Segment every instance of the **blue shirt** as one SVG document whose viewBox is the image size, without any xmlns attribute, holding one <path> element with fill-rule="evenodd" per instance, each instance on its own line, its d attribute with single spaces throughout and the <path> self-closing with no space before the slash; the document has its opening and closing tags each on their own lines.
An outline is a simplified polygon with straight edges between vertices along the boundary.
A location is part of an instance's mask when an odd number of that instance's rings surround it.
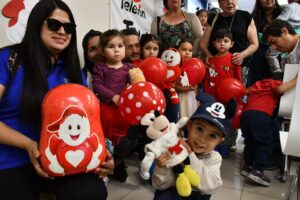
<svg viewBox="0 0 300 200">
<path fill-rule="evenodd" d="M 0 52 L 0 84 L 5 86 L 5 91 L 0 101 L 0 121 L 30 138 L 36 141 L 39 139 L 40 130 L 32 125 L 25 123 L 20 120 L 20 113 L 19 111 L 22 92 L 24 76 L 24 69 L 22 64 L 18 70 L 12 77 L 9 71 L 8 59 L 10 55 L 10 51 L 7 47 Z M 30 163 L 29 156 L 25 150 L 5 145 L 0 143 L 0 170 L 19 166 L 24 165 Z M 62 66 L 62 62 L 59 60 L 55 66 L 54 64 L 52 72 L 48 75 L 48 85 L 49 89 L 50 89 L 61 84 L 67 83 L 69 82 L 67 78 L 65 69 Z M 83 84 L 87 86 L 86 80 L 82 73 L 83 79 Z"/>
</svg>

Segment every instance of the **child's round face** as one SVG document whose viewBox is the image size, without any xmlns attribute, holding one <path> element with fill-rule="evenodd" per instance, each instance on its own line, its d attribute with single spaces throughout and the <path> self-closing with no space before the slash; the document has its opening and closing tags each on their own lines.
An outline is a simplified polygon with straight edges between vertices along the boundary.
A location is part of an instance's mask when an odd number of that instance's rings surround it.
<svg viewBox="0 0 300 200">
<path fill-rule="evenodd" d="M 199 19 L 202 25 L 206 25 L 207 23 L 208 16 L 206 12 L 201 12 L 198 16 Z"/>
<path fill-rule="evenodd" d="M 217 49 L 218 53 L 226 53 L 233 45 L 233 43 L 231 39 L 227 37 L 223 37 L 225 38 L 221 38 L 217 39 L 214 41 L 213 42 L 214 47 Z"/>
<path fill-rule="evenodd" d="M 182 55 L 184 60 L 186 60 L 192 58 L 192 54 L 193 48 L 192 44 L 188 42 L 186 42 L 182 43 L 178 48 L 178 50 Z"/>
<path fill-rule="evenodd" d="M 215 149 L 216 145 L 217 145 L 224 141 L 223 135 L 219 128 L 214 125 L 208 121 L 201 119 L 196 119 L 194 120 L 189 122 L 188 127 L 188 142 L 193 152 L 197 153 L 198 154 L 203 154 L 208 153 Z"/>
<path fill-rule="evenodd" d="M 144 55 L 143 59 L 150 57 L 157 57 L 159 52 L 159 46 L 157 42 L 153 41 L 150 41 L 148 42 L 144 45 L 142 51 L 143 49 L 143 57 Z"/>
<path fill-rule="evenodd" d="M 103 53 L 103 54 L 106 59 L 107 63 L 113 64 L 120 63 L 121 63 L 125 56 L 125 47 L 123 41 L 124 40 L 120 37 L 118 36 L 113 38 L 112 38 L 104 48 Z"/>
</svg>

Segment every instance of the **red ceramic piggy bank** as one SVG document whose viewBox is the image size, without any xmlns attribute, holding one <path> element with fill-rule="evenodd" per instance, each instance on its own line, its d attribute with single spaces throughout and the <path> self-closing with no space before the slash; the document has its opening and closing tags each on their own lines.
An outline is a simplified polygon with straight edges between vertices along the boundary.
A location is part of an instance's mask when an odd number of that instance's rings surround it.
<svg viewBox="0 0 300 200">
<path fill-rule="evenodd" d="M 82 173 L 91 172 L 101 164 L 105 160 L 106 152 L 106 148 L 100 120 L 100 111 L 99 102 L 96 96 L 87 88 L 83 86 L 75 84 L 65 84 L 56 87 L 49 91 L 45 97 L 42 106 L 42 126 L 40 144 L 41 163 L 44 170 L 51 176 L 61 176 Z"/>
</svg>

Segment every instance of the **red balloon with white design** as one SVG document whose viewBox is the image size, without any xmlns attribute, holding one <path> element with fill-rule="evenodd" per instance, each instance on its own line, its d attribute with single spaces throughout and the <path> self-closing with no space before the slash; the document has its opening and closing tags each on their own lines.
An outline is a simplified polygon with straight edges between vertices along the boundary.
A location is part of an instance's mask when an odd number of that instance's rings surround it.
<svg viewBox="0 0 300 200">
<path fill-rule="evenodd" d="M 246 92 L 246 88 L 243 83 L 238 80 L 234 78 L 225 78 L 219 82 L 217 89 L 217 95 L 218 99 L 223 102 L 227 102 L 232 98 L 233 98 L 238 101 L 240 98 L 244 96 Z"/>
<path fill-rule="evenodd" d="M 166 101 L 164 96 L 161 90 L 155 85 L 149 82 L 137 82 L 139 83 L 134 83 L 130 85 L 121 93 L 119 103 L 119 110 L 124 118 L 129 123 L 133 125 L 139 125 L 141 119 L 146 113 L 153 112 L 156 110 L 163 114 L 165 111 L 166 105 Z"/>
<path fill-rule="evenodd" d="M 92 91 L 85 87 L 77 84 L 65 84 L 56 87 L 50 90 L 45 97 L 42 104 L 42 125 L 40 143 L 40 158 L 43 169 L 51 176 L 60 176 L 83 173 L 91 172 L 97 168 L 105 160 L 106 154 L 106 149 L 103 132 L 100 121 L 100 110 L 99 101 Z"/>
<path fill-rule="evenodd" d="M 145 77 L 146 81 L 150 82 L 158 86 L 162 85 L 166 80 L 167 78 L 167 66 L 165 63 L 165 62 L 158 58 L 154 57 L 149 57 L 142 61 L 142 62 L 139 67 L 142 70 Z"/>
<path fill-rule="evenodd" d="M 196 58 L 192 58 L 183 62 L 182 67 L 182 71 L 186 72 L 189 80 L 189 84 L 192 86 L 195 86 L 202 81 L 205 75 L 206 71 L 206 67 L 205 65 L 200 59 Z"/>
</svg>

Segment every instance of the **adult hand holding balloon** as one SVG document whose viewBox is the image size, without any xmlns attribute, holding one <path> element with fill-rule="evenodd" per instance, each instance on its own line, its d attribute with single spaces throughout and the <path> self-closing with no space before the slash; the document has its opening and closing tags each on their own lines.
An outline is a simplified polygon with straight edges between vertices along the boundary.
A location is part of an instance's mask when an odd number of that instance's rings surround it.
<svg viewBox="0 0 300 200">
<path fill-rule="evenodd" d="M 189 84 L 192 86 L 195 86 L 202 81 L 205 75 L 206 71 L 206 69 L 205 65 L 200 59 L 196 58 L 192 58 L 183 62 L 182 66 L 182 70 L 186 72 L 189 80 Z"/>
<path fill-rule="evenodd" d="M 148 58 L 147 58 L 141 63 L 140 68 L 143 72 L 144 75 L 146 79 L 146 81 L 150 82 L 158 86 L 162 85 L 165 81 L 167 78 L 167 67 L 165 63 L 161 59 L 154 57 L 150 57 Z"/>
</svg>

